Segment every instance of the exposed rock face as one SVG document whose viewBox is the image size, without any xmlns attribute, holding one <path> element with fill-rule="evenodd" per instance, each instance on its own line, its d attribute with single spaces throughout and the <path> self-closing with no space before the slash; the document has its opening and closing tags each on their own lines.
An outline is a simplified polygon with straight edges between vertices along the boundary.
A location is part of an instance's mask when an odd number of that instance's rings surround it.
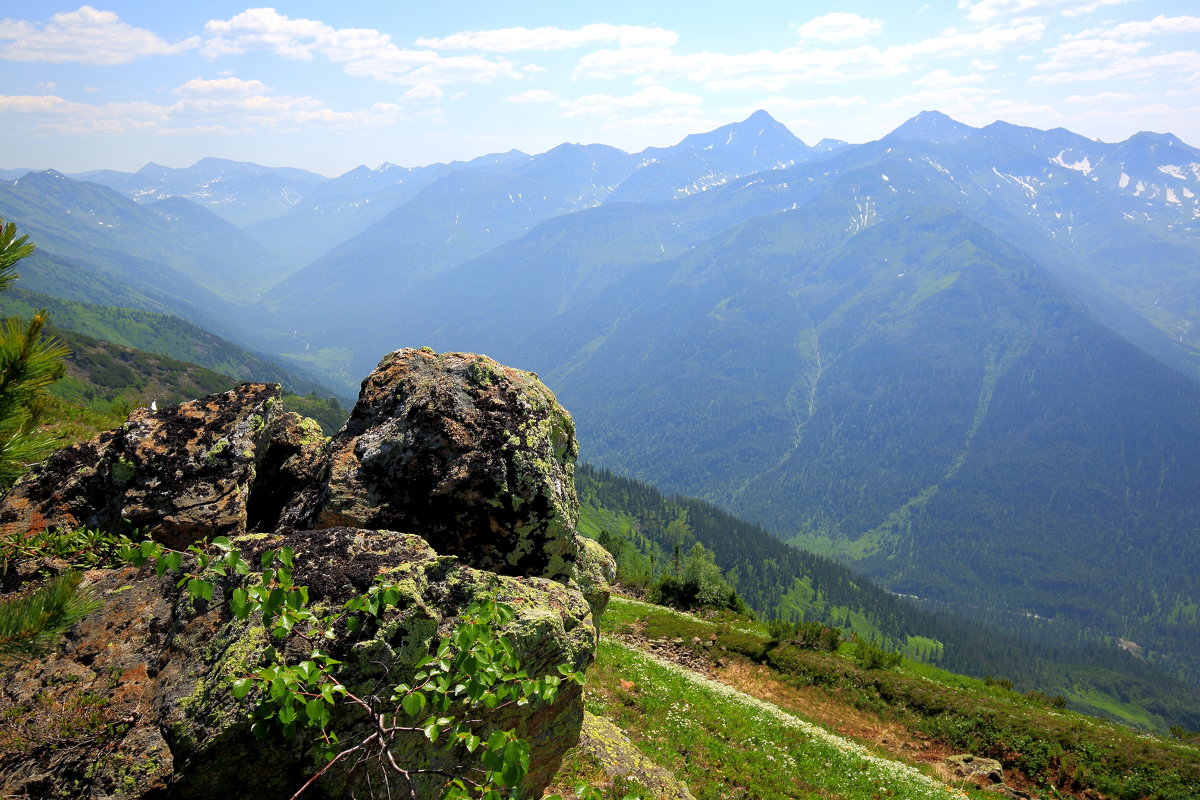
<svg viewBox="0 0 1200 800">
<path fill-rule="evenodd" d="M 137 527 L 147 527 L 156 540 L 180 549 L 199 539 L 243 533 L 246 529 L 249 491 L 280 409 L 278 385 L 245 384 L 232 391 L 157 411 L 135 409 L 126 424 L 91 441 L 59 451 L 18 484 L 0 505 L 0 530 L 4 533 L 84 526 L 120 531 L 125 520 Z"/>
<path fill-rule="evenodd" d="M 389 353 L 363 383 L 359 399 L 345 427 L 332 440 L 329 453 L 329 475 L 324 494 L 314 508 L 288 512 L 298 523 L 308 517 L 313 527 L 351 525 L 420 532 L 440 552 L 456 554 L 475 567 L 512 575 L 538 575 L 563 580 L 575 574 L 581 546 L 574 530 L 578 519 L 572 478 L 577 448 L 572 419 L 535 375 L 498 364 L 485 356 L 406 349 Z"/>
<path fill-rule="evenodd" d="M 122 428 L 54 455 L 0 502 L 0 524 L 5 532 L 85 525 L 119 531 L 125 518 L 173 549 L 225 534 L 248 554 L 285 544 L 295 549 L 295 583 L 308 586 L 310 602 L 335 608 L 384 573 L 405 587 L 403 603 L 377 631 L 341 636 L 326 648 L 345 663 L 345 685 L 365 691 L 398 682 L 475 597 L 489 589 L 519 610 L 510 631 L 529 675 L 552 674 L 562 662 L 581 669 L 594 657 L 596 616 L 607 602 L 613 559 L 578 535 L 573 473 L 576 444 L 570 417 L 535 376 L 478 356 L 403 349 L 387 356 L 363 384 L 362 394 L 344 430 L 328 441 L 312 422 L 281 411 L 277 387 L 255 385 L 155 412 L 139 408 Z M 249 736 L 254 699 L 234 700 L 230 681 L 255 669 L 268 643 L 261 623 L 234 620 L 226 601 L 239 578 L 224 579 L 210 602 L 193 607 L 172 578 L 131 569 L 90 572 L 88 579 L 104 606 L 70 632 L 64 653 L 19 668 L 0 687 L 0 794 L 120 798 L 241 796 L 288 797 L 315 770 L 309 737 L 261 742 Z M 489 724 L 516 728 L 531 744 L 532 766 L 525 788 L 537 795 L 577 737 L 583 714 L 581 692 L 571 686 L 550 705 L 534 703 L 489 720 Z M 396 750 L 397 760 L 410 765 L 451 767 L 450 756 L 418 737 Z M 380 777 L 361 770 L 353 774 L 331 772 L 310 796 L 351 792 Z M 359 723 L 346 714 L 334 723 L 346 741 Z"/>
<path fill-rule="evenodd" d="M 225 601 L 234 583 L 221 585 L 213 600 L 193 608 L 171 577 L 157 578 L 148 568 L 93 572 L 93 589 L 106 605 L 75 627 L 62 654 L 20 668 L 0 687 L 0 710 L 8 712 L 0 726 L 0 792 L 3 796 L 113 798 L 289 797 L 313 771 L 310 734 L 256 740 L 250 732 L 253 704 L 233 699 L 231 680 L 260 666 L 268 635 L 256 620 L 234 620 Z M 412 676 L 412 665 L 463 608 L 483 592 L 492 591 L 519 611 L 509 631 L 530 675 L 545 674 L 562 662 L 581 669 L 591 661 L 596 641 L 588 607 L 578 593 L 545 579 L 504 577 L 466 567 L 457 558 L 438 555 L 417 535 L 337 528 L 313 532 L 295 532 L 237 542 L 249 552 L 287 545 L 296 551 L 296 582 L 308 586 L 311 601 L 336 606 L 367 589 L 380 571 L 405 588 L 406 596 L 369 635 L 347 635 L 332 644 L 332 655 L 344 662 L 343 682 L 360 697 Z M 530 742 L 532 770 L 526 781 L 532 787 L 545 786 L 579 731 L 583 715 L 580 688 L 571 684 L 550 706 L 535 704 L 522 716 L 496 720 L 507 727 L 512 724 Z M 431 747 L 422 735 L 403 738 L 393 755 L 403 766 L 452 768 L 463 754 Z M 363 789 L 369 780 L 381 781 L 369 768 L 356 774 L 339 771 L 319 786 L 314 798 Z M 364 720 L 347 713 L 337 728 L 343 741 L 351 741 Z"/>
</svg>

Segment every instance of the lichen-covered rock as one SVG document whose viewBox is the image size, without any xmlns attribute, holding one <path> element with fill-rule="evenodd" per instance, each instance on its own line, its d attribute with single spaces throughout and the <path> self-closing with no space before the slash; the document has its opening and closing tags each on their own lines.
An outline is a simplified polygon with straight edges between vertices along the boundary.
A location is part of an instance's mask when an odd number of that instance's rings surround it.
<svg viewBox="0 0 1200 800">
<path fill-rule="evenodd" d="M 612 555 L 595 540 L 581 537 L 581 551 L 573 573 L 574 579 L 579 586 L 597 618 L 601 616 L 606 608 L 611 594 L 611 585 L 616 579 L 616 562 Z"/>
<path fill-rule="evenodd" d="M 643 755 L 629 740 L 621 729 L 607 719 L 585 712 L 582 730 L 577 748 L 585 758 L 596 764 L 610 778 L 623 778 L 633 781 L 650 792 L 649 796 L 661 800 L 695 800 L 690 790 L 672 774 Z"/>
<path fill-rule="evenodd" d="M 571 417 L 535 375 L 499 364 L 486 356 L 404 348 L 387 355 L 363 382 L 359 399 L 345 427 L 329 445 L 328 482 L 316 504 L 300 503 L 285 512 L 285 519 L 299 526 L 323 527 L 348 525 L 419 532 L 438 552 L 458 555 L 475 567 L 509 575 L 538 575 L 565 582 L 573 577 L 582 546 L 576 531 L 577 511 L 573 475 L 577 446 Z"/>
<path fill-rule="evenodd" d="M 264 455 L 260 461 L 254 483 L 250 486 L 247 529 L 267 532 L 274 530 L 278 525 L 283 508 L 301 497 L 312 497 L 318 492 L 323 478 L 322 457 L 329 438 L 324 435 L 318 422 L 292 412 L 284 412 L 272 424 Z"/>
<path fill-rule="evenodd" d="M 1003 782 L 1003 771 L 1001 763 L 997 760 L 968 754 L 958 754 L 947 757 L 942 763 L 944 770 L 953 778 L 974 780 L 983 785 Z"/>
<path fill-rule="evenodd" d="M 254 698 L 234 699 L 231 680 L 259 666 L 269 639 L 259 620 L 237 621 L 225 603 L 232 584 L 219 585 L 212 602 L 192 605 L 169 575 L 158 579 L 150 568 L 89 572 L 92 589 L 105 605 L 74 628 L 62 653 L 13 670 L 0 687 L 0 796 L 103 798 L 289 797 L 316 770 L 310 734 L 256 740 L 250 731 Z M 509 630 L 529 675 L 552 673 L 561 662 L 582 670 L 593 657 L 596 636 L 588 607 L 578 593 L 547 579 L 506 577 L 469 568 L 457 558 L 439 555 L 417 536 L 387 532 L 340 528 L 235 539 L 250 557 L 255 551 L 286 545 L 295 550 L 295 581 L 308 587 L 311 604 L 334 609 L 369 586 L 382 573 L 402 589 L 401 603 L 380 622 L 327 644 L 332 654 L 344 662 L 339 678 L 361 697 L 389 691 L 386 687 L 411 677 L 412 665 L 474 599 L 487 592 L 514 606 L 518 614 Z M 571 683 L 551 705 L 536 702 L 490 720 L 493 725 L 512 727 L 530 742 L 532 768 L 525 785 L 533 797 L 548 783 L 564 751 L 575 743 L 583 715 L 581 690 Z M 432 747 L 421 735 L 409 735 L 392 750 L 397 762 L 406 767 L 455 768 L 465 753 Z M 366 795 L 366 785 L 383 785 L 379 770 L 367 763 L 354 770 L 334 769 L 308 796 Z M 367 729 L 363 717 L 348 710 L 335 715 L 334 727 L 344 744 Z M 424 784 L 417 796 L 435 797 L 433 786 Z"/>
<path fill-rule="evenodd" d="M 0 532 L 7 534 L 55 527 L 70 528 L 82 525 L 120 531 L 125 522 L 148 529 L 157 540 L 180 549 L 200 538 L 243 533 L 247 528 L 248 496 L 275 419 L 280 410 L 278 385 L 244 384 L 234 390 L 155 411 L 145 408 L 135 410 L 121 428 L 101 434 L 97 439 L 59 451 L 19 482 L 0 503 Z"/>
</svg>

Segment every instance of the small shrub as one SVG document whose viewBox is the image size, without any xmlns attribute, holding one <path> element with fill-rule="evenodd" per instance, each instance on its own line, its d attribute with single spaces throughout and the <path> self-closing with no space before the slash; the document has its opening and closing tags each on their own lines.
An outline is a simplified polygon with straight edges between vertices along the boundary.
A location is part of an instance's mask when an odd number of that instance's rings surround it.
<svg viewBox="0 0 1200 800">
<path fill-rule="evenodd" d="M 897 653 L 889 652 L 873 642 L 855 636 L 854 643 L 853 658 L 863 669 L 888 669 L 898 666 L 902 657 Z"/>
</svg>

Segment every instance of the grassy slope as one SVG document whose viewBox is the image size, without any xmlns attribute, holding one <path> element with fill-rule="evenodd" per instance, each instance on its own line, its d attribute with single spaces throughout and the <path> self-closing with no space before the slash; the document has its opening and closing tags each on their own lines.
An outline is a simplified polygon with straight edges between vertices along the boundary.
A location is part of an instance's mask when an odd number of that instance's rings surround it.
<svg viewBox="0 0 1200 800">
<path fill-rule="evenodd" d="M 241 381 L 200 366 L 166 356 L 126 347 L 70 331 L 54 330 L 53 334 L 67 343 L 72 352 L 67 362 L 67 374 L 52 387 L 47 410 L 51 423 L 67 442 L 90 438 L 99 432 L 120 425 L 132 408 L 155 402 L 162 407 L 228 390 Z M 316 419 L 328 435 L 344 424 L 348 412 L 335 400 L 284 393 L 284 408 Z"/>
<path fill-rule="evenodd" d="M 48 309 L 52 323 L 59 327 L 120 345 L 160 354 L 178 360 L 201 365 L 215 372 L 249 381 L 279 382 L 291 391 L 304 394 L 315 392 L 325 396 L 333 395 L 332 391 L 306 376 L 280 366 L 175 316 L 149 311 L 80 302 L 17 288 L 0 295 L 0 315 L 28 318 L 37 309 Z"/>
<path fill-rule="evenodd" d="M 588 710 L 615 721 L 643 753 L 684 780 L 697 798 L 747 797 L 752 798 L 816 797 L 839 798 L 976 796 L 975 787 L 960 781 L 946 785 L 937 780 L 933 764 L 950 753 L 967 751 L 1001 760 L 1007 783 L 1040 796 L 1102 796 L 1131 800 L 1143 797 L 1184 800 L 1200 796 L 1200 748 L 1130 730 L 1122 726 L 1051 707 L 1045 701 L 907 660 L 893 670 L 860 669 L 846 652 L 827 654 L 789 649 L 766 652 L 767 638 L 748 621 L 716 622 L 616 597 L 602 621 L 604 633 L 596 664 L 588 671 Z M 739 688 L 754 700 L 689 676 L 683 669 L 630 647 L 632 641 L 683 641 L 673 649 L 687 658 L 711 665 L 721 683 Z"/>
</svg>

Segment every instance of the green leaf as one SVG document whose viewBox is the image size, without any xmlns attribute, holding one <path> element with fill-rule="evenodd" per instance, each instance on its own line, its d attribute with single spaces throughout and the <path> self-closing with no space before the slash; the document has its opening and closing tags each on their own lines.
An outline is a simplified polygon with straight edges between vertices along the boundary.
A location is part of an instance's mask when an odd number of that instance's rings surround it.
<svg viewBox="0 0 1200 800">
<path fill-rule="evenodd" d="M 286 725 L 290 724 L 296 720 L 298 716 L 297 710 L 289 703 L 288 703 L 280 707 L 276 715 L 282 723 Z"/>
<path fill-rule="evenodd" d="M 401 699 L 401 706 L 408 715 L 415 717 L 426 707 L 426 698 L 424 694 L 420 692 L 412 692 Z"/>
<path fill-rule="evenodd" d="M 230 608 L 235 617 L 239 619 L 245 619 L 252 613 L 253 609 L 248 600 L 248 592 L 244 589 L 239 587 L 232 591 L 230 601 Z"/>
<path fill-rule="evenodd" d="M 325 704 L 320 698 L 309 700 L 305 705 L 305 712 L 310 724 L 311 725 L 322 729 L 329 723 L 330 716 L 329 706 Z"/>
<path fill-rule="evenodd" d="M 192 577 L 187 583 L 187 589 L 190 596 L 194 599 L 203 599 L 207 601 L 211 601 L 213 594 L 213 583 Z"/>
</svg>

